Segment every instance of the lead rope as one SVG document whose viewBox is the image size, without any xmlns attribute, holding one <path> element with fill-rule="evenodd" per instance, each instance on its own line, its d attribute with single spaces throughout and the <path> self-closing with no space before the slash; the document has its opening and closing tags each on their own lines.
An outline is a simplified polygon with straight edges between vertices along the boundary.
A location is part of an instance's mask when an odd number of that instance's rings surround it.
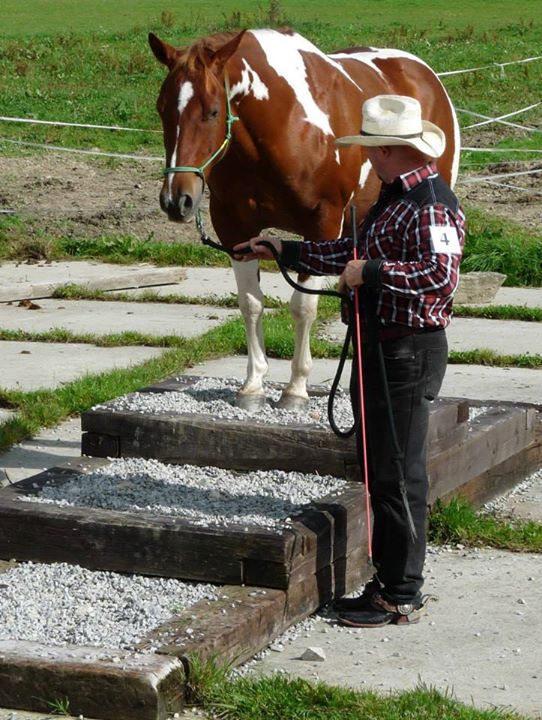
<svg viewBox="0 0 542 720">
<path fill-rule="evenodd" d="M 270 250 L 286 282 L 294 289 L 302 293 L 323 296 L 336 297 L 347 304 L 349 322 L 335 377 L 332 384 L 328 400 L 328 420 L 333 431 L 338 437 L 347 438 L 354 434 L 358 426 L 362 437 L 362 455 L 363 459 L 368 539 L 368 557 L 372 561 L 372 539 L 370 505 L 370 493 L 368 479 L 367 444 L 366 440 L 361 353 L 361 314 L 359 306 L 359 290 L 356 288 L 355 303 L 350 295 L 331 290 L 318 290 L 301 286 L 290 277 L 275 248 L 271 243 L 262 240 L 262 244 Z M 360 411 L 353 405 L 354 423 L 350 429 L 343 431 L 336 424 L 333 412 L 334 402 L 352 339 L 352 318 L 356 319 L 356 341 L 358 345 L 358 366 L 360 394 Z M 381 344 L 377 341 L 379 363 L 392 441 L 394 448 L 394 461 L 397 467 L 399 478 L 399 488 L 412 542 L 418 540 L 407 496 L 403 465 L 404 456 L 400 449 L 397 437 Z M 196 215 L 196 224 L 202 244 L 227 254 L 233 258 L 232 250 L 213 241 L 205 230 L 201 215 Z M 356 235 L 356 226 L 353 224 L 353 234 Z M 355 222 L 355 207 L 352 214 Z M 356 247 L 355 260 L 358 252 Z"/>
<path fill-rule="evenodd" d="M 328 420 L 333 431 L 338 437 L 347 438 L 354 434 L 359 426 L 362 448 L 357 448 L 359 458 L 361 454 L 365 487 L 365 503 L 367 522 L 367 536 L 368 560 L 372 563 L 372 529 L 366 441 L 362 370 L 361 361 L 361 329 L 359 305 L 359 298 L 356 291 L 354 303 L 350 295 L 331 290 L 318 290 L 304 287 L 292 280 L 283 264 L 274 246 L 263 240 L 261 244 L 270 250 L 285 280 L 293 289 L 303 293 L 322 296 L 336 297 L 347 304 L 349 321 L 337 370 L 333 381 L 328 400 Z M 345 431 L 340 429 L 335 421 L 333 412 L 334 402 L 344 367 L 352 337 L 352 318 L 356 318 L 356 337 L 358 348 L 357 354 L 358 360 L 358 384 L 360 395 L 359 410 L 353 403 L 352 408 L 354 420 L 352 427 Z M 233 256 L 232 251 L 213 241 L 205 230 L 201 215 L 196 215 L 196 226 L 203 244 Z M 352 219 L 355 234 L 355 208 L 351 207 Z"/>
</svg>

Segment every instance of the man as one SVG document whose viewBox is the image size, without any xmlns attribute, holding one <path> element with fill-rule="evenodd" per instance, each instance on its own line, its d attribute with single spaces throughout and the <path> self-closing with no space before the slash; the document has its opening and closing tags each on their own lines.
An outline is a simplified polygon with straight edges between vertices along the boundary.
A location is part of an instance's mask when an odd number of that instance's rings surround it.
<svg viewBox="0 0 542 720">
<path fill-rule="evenodd" d="M 263 235 L 234 247 L 234 253 L 250 247 L 249 255 L 235 255 L 240 260 L 273 257 L 261 240 L 274 244 L 283 264 L 301 272 L 321 275 L 340 274 L 339 287 L 342 291 L 360 288 L 364 297 L 363 312 L 368 324 L 362 342 L 369 480 L 373 517 L 373 561 L 377 572 L 359 597 L 338 599 L 335 604 L 340 623 L 355 627 L 379 627 L 389 623 L 402 624 L 418 622 L 426 597 L 421 595 L 426 547 L 427 487 L 426 442 L 430 401 L 437 396 L 446 369 L 447 347 L 445 328 L 449 324 L 464 239 L 464 215 L 454 194 L 438 174 L 434 161 L 445 151 L 445 135 L 436 125 L 422 119 L 421 106 L 415 98 L 381 94 L 364 102 L 361 135 L 337 139 L 337 145 L 365 145 L 369 160 L 382 182 L 381 194 L 360 228 L 360 259 L 352 260 L 353 244 L 351 237 L 321 243 L 284 241 Z M 351 390 L 353 405 L 359 396 L 355 377 Z"/>
</svg>

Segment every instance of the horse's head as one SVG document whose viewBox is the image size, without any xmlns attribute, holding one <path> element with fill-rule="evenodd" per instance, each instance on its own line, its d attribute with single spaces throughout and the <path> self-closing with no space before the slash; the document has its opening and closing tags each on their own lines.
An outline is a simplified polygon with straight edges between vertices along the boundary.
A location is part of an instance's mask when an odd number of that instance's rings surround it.
<svg viewBox="0 0 542 720">
<path fill-rule="evenodd" d="M 229 105 L 226 95 L 225 64 L 236 50 L 245 31 L 233 36 L 229 36 L 219 45 L 215 35 L 212 45 L 204 39 L 184 50 L 175 49 L 150 32 L 149 43 L 156 58 L 170 69 L 163 84 L 157 102 L 157 108 L 162 120 L 166 158 L 165 178 L 160 195 L 160 205 L 171 220 L 185 222 L 192 219 L 202 197 L 205 178 L 226 149 L 231 123 L 228 119 Z"/>
</svg>

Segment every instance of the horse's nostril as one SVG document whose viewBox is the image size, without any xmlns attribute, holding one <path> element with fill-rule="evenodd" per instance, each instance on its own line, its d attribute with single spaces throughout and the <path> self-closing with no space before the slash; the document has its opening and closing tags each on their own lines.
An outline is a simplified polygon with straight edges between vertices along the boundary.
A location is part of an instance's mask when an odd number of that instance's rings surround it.
<svg viewBox="0 0 542 720">
<path fill-rule="evenodd" d="M 183 217 L 189 214 L 192 210 L 194 206 L 194 202 L 192 196 L 189 194 L 182 194 L 179 198 L 178 204 L 180 215 Z"/>
<path fill-rule="evenodd" d="M 163 193 L 160 193 L 159 200 L 160 206 L 162 210 L 163 211 L 167 213 L 170 207 L 170 203 L 167 196 Z"/>
</svg>

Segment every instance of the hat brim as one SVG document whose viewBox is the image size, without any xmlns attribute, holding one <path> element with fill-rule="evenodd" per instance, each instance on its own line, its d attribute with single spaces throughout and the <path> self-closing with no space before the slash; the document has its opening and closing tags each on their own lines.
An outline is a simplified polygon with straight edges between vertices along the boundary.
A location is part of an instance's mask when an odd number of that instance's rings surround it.
<svg viewBox="0 0 542 720">
<path fill-rule="evenodd" d="M 360 145 L 368 147 L 389 146 L 395 146 L 400 145 L 413 147 L 429 157 L 438 158 L 443 154 L 446 146 L 446 139 L 444 133 L 439 127 L 428 121 L 422 121 L 423 131 L 421 137 L 409 138 L 403 138 L 395 136 L 365 135 L 344 136 L 336 139 L 335 144 L 340 147 L 346 147 L 356 145 Z"/>
</svg>

